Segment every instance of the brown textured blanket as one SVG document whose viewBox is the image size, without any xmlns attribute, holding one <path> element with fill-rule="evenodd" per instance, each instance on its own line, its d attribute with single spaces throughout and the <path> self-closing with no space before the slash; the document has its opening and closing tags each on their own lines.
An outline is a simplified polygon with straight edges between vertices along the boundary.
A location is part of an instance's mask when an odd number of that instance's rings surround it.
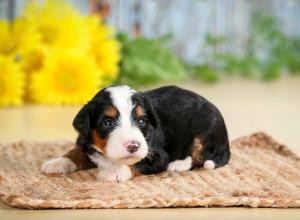
<svg viewBox="0 0 300 220">
<path fill-rule="evenodd" d="M 10 144 L 0 144 L 0 194 L 1 200 L 10 205 L 15 207 L 35 209 L 56 208 L 122 208 L 155 207 L 236 206 L 265 207 L 300 207 L 300 159 L 286 147 L 276 142 L 265 133 L 256 133 L 249 136 L 239 138 L 231 143 L 232 156 L 229 164 L 224 167 L 213 170 L 198 170 L 182 172 L 165 172 L 158 175 L 141 176 L 125 183 L 115 183 L 101 182 L 96 179 L 97 169 L 80 171 L 67 175 L 45 175 L 40 172 L 40 167 L 42 163 L 50 158 L 60 156 L 73 146 L 74 142 L 62 141 L 38 142 L 23 141 Z"/>
</svg>

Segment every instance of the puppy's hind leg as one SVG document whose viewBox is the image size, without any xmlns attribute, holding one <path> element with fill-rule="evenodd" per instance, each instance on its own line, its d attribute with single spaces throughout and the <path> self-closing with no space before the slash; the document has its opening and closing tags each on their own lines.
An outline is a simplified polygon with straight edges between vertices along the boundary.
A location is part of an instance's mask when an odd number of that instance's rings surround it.
<svg viewBox="0 0 300 220">
<path fill-rule="evenodd" d="M 77 170 L 83 169 L 87 169 L 95 166 L 81 149 L 77 147 L 74 148 L 67 153 L 61 157 L 55 158 L 48 161 L 47 161 L 42 165 L 41 170 L 44 173 L 54 173 L 65 174 L 73 172 Z"/>
<path fill-rule="evenodd" d="M 215 133 L 210 133 L 202 137 L 195 137 L 191 150 L 192 150 L 193 169 L 196 168 L 202 167 L 205 169 L 209 170 L 217 168 L 223 166 L 228 163 L 230 156 L 230 152 L 228 139 L 226 130 L 223 130 L 223 136 L 221 131 L 212 130 Z"/>
<path fill-rule="evenodd" d="M 212 169 L 216 168 L 221 167 L 227 164 L 230 158 L 230 151 L 228 137 L 226 129 L 224 124 L 224 128 L 223 126 L 219 126 L 218 129 L 212 129 L 212 132 L 205 136 L 203 142 L 203 146 L 204 146 L 202 155 L 203 161 L 203 167 L 206 169 Z"/>
</svg>

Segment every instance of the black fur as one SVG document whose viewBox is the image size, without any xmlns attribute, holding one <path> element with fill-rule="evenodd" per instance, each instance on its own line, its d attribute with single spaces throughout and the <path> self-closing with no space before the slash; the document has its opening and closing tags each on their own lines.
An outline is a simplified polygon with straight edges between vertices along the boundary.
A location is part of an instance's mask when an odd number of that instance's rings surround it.
<svg viewBox="0 0 300 220">
<path fill-rule="evenodd" d="M 192 154 L 193 141 L 195 137 L 199 137 L 204 147 L 201 157 L 203 161 L 209 160 L 213 160 L 217 168 L 228 163 L 230 156 L 230 152 L 227 131 L 222 115 L 214 105 L 204 98 L 190 91 L 173 86 L 168 86 L 141 93 L 135 94 L 132 98 L 133 103 L 141 105 L 146 111 L 146 127 L 141 128 L 150 149 L 148 156 L 146 158 L 134 165 L 142 174 L 146 174 L 157 173 L 166 170 L 169 163 L 175 160 L 184 159 Z M 95 151 L 91 146 L 92 142 L 90 133 L 91 129 L 96 128 L 99 136 L 105 137 L 110 133 L 100 129 L 103 121 L 102 113 L 107 106 L 111 105 L 112 101 L 107 91 L 101 90 L 88 104 L 84 106 L 75 118 L 73 124 L 75 128 L 79 133 L 77 144 L 85 153 L 94 155 Z M 133 123 L 136 123 L 137 119 L 133 114 Z M 195 164 L 193 168 L 197 168 L 200 164 Z"/>
<path fill-rule="evenodd" d="M 100 137 L 105 138 L 109 135 L 110 131 L 109 129 L 104 129 L 102 125 L 105 119 L 103 113 L 106 108 L 111 106 L 112 101 L 110 97 L 110 94 L 103 89 L 95 95 L 93 99 L 84 106 L 75 117 L 73 121 L 73 126 L 79 134 L 78 138 L 76 143 L 77 147 L 87 154 L 90 155 L 97 153 L 95 149 L 90 145 L 94 143 L 93 142 L 91 133 L 92 129 L 96 129 L 97 133 Z"/>
</svg>

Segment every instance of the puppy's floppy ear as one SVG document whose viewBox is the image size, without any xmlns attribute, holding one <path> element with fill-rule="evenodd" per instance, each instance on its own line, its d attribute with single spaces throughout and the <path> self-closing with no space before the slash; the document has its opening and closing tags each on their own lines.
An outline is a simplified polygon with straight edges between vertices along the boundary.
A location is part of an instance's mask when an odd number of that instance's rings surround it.
<svg viewBox="0 0 300 220">
<path fill-rule="evenodd" d="M 85 104 L 87 105 L 84 105 L 75 117 L 73 121 L 73 126 L 76 130 L 78 132 L 87 135 L 91 127 L 91 116 L 93 112 L 93 105 L 89 104 Z"/>
<path fill-rule="evenodd" d="M 144 95 L 143 94 L 144 107 L 146 111 L 146 113 L 150 121 L 150 122 L 155 129 L 158 126 L 159 120 L 157 115 L 153 107 L 151 99 Z"/>
</svg>

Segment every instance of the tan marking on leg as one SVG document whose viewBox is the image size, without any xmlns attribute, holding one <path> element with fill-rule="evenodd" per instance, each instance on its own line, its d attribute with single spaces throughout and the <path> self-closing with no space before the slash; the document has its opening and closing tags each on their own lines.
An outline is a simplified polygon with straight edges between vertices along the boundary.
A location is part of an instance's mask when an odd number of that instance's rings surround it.
<svg viewBox="0 0 300 220">
<path fill-rule="evenodd" d="M 118 111 L 115 107 L 110 107 L 108 108 L 104 111 L 104 115 L 108 117 L 114 118 L 117 117 Z"/>
<path fill-rule="evenodd" d="M 64 155 L 62 156 L 69 159 L 76 164 L 78 170 L 79 169 L 88 169 L 96 166 L 94 165 L 83 151 L 77 147 L 75 147 L 75 148 L 71 150 Z"/>
<path fill-rule="evenodd" d="M 137 106 L 136 109 L 137 118 L 138 117 L 140 117 L 146 115 L 145 111 L 141 106 Z"/>
<path fill-rule="evenodd" d="M 192 161 L 193 165 L 198 165 L 196 166 L 203 165 L 203 161 L 204 162 L 202 157 L 203 147 L 202 142 L 201 144 L 201 139 L 199 137 L 195 137 L 193 141 L 192 152 L 191 157 L 192 155 Z"/>
<path fill-rule="evenodd" d="M 107 139 L 103 139 L 100 137 L 99 136 L 94 128 L 92 131 L 92 139 L 94 144 L 101 153 L 106 154 Z"/>
<path fill-rule="evenodd" d="M 135 166 L 129 166 L 131 170 L 133 178 L 134 177 L 142 175 L 139 171 Z"/>
</svg>

